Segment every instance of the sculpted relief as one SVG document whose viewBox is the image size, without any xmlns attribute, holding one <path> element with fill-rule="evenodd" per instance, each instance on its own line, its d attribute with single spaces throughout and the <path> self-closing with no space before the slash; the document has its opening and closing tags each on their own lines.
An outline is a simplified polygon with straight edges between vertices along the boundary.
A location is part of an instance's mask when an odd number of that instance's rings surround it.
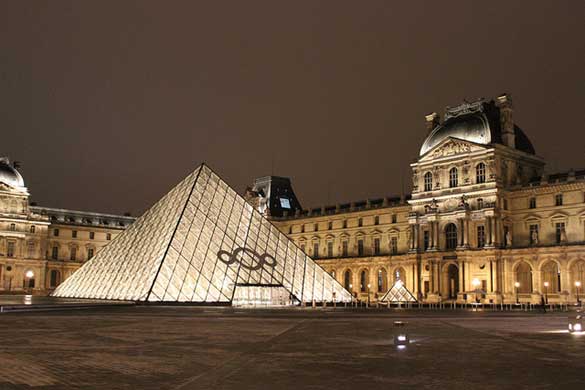
<svg viewBox="0 0 585 390">
<path fill-rule="evenodd" d="M 471 151 L 471 146 L 468 144 L 463 142 L 451 141 L 431 153 L 431 158 L 437 158 L 449 156 L 458 154 L 467 153 Z"/>
</svg>

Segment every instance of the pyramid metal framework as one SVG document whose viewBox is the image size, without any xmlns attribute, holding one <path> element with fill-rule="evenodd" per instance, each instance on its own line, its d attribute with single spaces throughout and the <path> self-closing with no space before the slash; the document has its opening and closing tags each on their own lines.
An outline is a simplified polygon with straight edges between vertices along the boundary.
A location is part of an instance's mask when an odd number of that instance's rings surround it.
<svg viewBox="0 0 585 390">
<path fill-rule="evenodd" d="M 206 165 L 202 165 L 176 186 L 117 237 L 58 287 L 52 296 L 61 297 L 160 302 L 232 303 L 237 286 L 276 286 L 286 289 L 293 300 L 301 302 L 324 301 L 351 302 L 351 294 L 239 195 Z"/>
<path fill-rule="evenodd" d="M 417 301 L 413 294 L 409 291 L 401 280 L 397 280 L 392 287 L 380 300 L 382 302 L 398 303 L 409 302 L 415 302 Z"/>
</svg>

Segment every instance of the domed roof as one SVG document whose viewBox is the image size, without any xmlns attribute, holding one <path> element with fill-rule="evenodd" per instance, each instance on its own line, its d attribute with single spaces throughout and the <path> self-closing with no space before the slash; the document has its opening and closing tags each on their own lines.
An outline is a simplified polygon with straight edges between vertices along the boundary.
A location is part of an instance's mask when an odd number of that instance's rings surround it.
<svg viewBox="0 0 585 390">
<path fill-rule="evenodd" d="M 465 103 L 452 109 L 447 109 L 445 117 L 445 122 L 439 125 L 432 130 L 425 140 L 420 151 L 421 156 L 436 146 L 447 137 L 451 137 L 486 145 L 494 143 L 503 144 L 500 123 L 500 113 L 498 108 L 491 102 L 478 101 L 473 103 Z M 515 148 L 530 154 L 535 154 L 535 151 L 529 139 L 519 127 L 514 126 L 515 140 Z"/>
<path fill-rule="evenodd" d="M 12 166 L 7 158 L 0 158 L 0 182 L 5 184 L 11 187 L 15 187 L 20 188 L 25 187 L 23 178 L 19 172 Z"/>
</svg>

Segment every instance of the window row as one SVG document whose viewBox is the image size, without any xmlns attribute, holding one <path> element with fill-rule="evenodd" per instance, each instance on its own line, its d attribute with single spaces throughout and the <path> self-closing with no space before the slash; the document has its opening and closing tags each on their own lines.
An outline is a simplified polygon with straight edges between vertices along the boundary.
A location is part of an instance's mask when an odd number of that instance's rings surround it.
<svg viewBox="0 0 585 390">
<path fill-rule="evenodd" d="M 394 236 L 389 238 L 388 247 L 388 251 L 383 254 L 380 238 L 376 237 L 372 240 L 371 252 L 366 250 L 364 238 L 357 239 L 355 252 L 350 253 L 348 240 L 342 240 L 339 253 L 334 253 L 334 241 L 327 241 L 324 251 L 318 242 L 313 242 L 311 249 L 308 253 L 306 245 L 303 241 L 300 245 L 301 250 L 313 258 L 324 258 L 341 257 L 358 256 L 375 255 L 390 254 L 395 255 L 399 253 L 398 241 L 398 237 Z"/>
<path fill-rule="evenodd" d="M 56 228 L 54 229 L 53 230 L 53 236 L 55 237 L 59 237 L 60 235 L 60 230 Z M 71 233 L 71 237 L 74 238 L 78 238 L 78 231 L 76 230 L 72 230 Z M 95 232 L 91 231 L 89 233 L 89 239 L 95 239 Z M 109 241 L 110 239 L 111 241 L 112 237 L 111 233 L 106 233 L 105 239 Z"/>
<path fill-rule="evenodd" d="M 484 163 L 478 163 L 475 168 L 476 173 L 475 184 L 481 184 L 486 182 L 486 167 Z M 454 167 L 448 171 L 449 187 L 452 188 L 459 186 L 459 173 L 458 168 Z M 433 190 L 433 173 L 429 171 L 424 174 L 423 179 L 423 185 L 425 193 Z"/>
<path fill-rule="evenodd" d="M 313 223 L 313 231 L 317 231 L 324 230 L 322 227 L 323 223 Z M 364 227 L 364 218 L 358 218 L 356 227 Z M 397 214 L 391 214 L 390 223 L 395 224 L 397 223 Z M 380 225 L 380 216 L 374 216 L 373 221 L 373 225 Z M 328 221 L 326 227 L 327 225 L 327 230 L 333 230 L 334 228 L 333 221 Z M 340 228 L 344 229 L 348 228 L 348 220 L 343 220 Z M 303 233 L 308 231 L 305 223 L 300 226 L 300 232 Z M 289 234 L 292 234 L 294 226 L 292 224 L 288 229 Z"/>
</svg>

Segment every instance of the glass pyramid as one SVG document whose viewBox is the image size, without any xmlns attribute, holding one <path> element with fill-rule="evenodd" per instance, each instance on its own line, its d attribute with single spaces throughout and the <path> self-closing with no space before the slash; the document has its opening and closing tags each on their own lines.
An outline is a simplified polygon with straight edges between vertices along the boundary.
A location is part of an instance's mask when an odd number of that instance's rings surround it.
<svg viewBox="0 0 585 390">
<path fill-rule="evenodd" d="M 382 302 L 399 303 L 410 302 L 416 302 L 417 300 L 410 291 L 406 288 L 401 280 L 397 280 L 390 290 L 379 300 Z"/>
<path fill-rule="evenodd" d="M 148 210 L 129 227 L 57 288 L 52 296 L 60 297 L 162 302 L 232 303 L 237 287 L 254 286 L 269 286 L 286 289 L 292 301 L 302 302 L 325 301 L 350 302 L 352 298 L 350 293 L 240 196 L 206 165 L 201 165 Z"/>
</svg>

